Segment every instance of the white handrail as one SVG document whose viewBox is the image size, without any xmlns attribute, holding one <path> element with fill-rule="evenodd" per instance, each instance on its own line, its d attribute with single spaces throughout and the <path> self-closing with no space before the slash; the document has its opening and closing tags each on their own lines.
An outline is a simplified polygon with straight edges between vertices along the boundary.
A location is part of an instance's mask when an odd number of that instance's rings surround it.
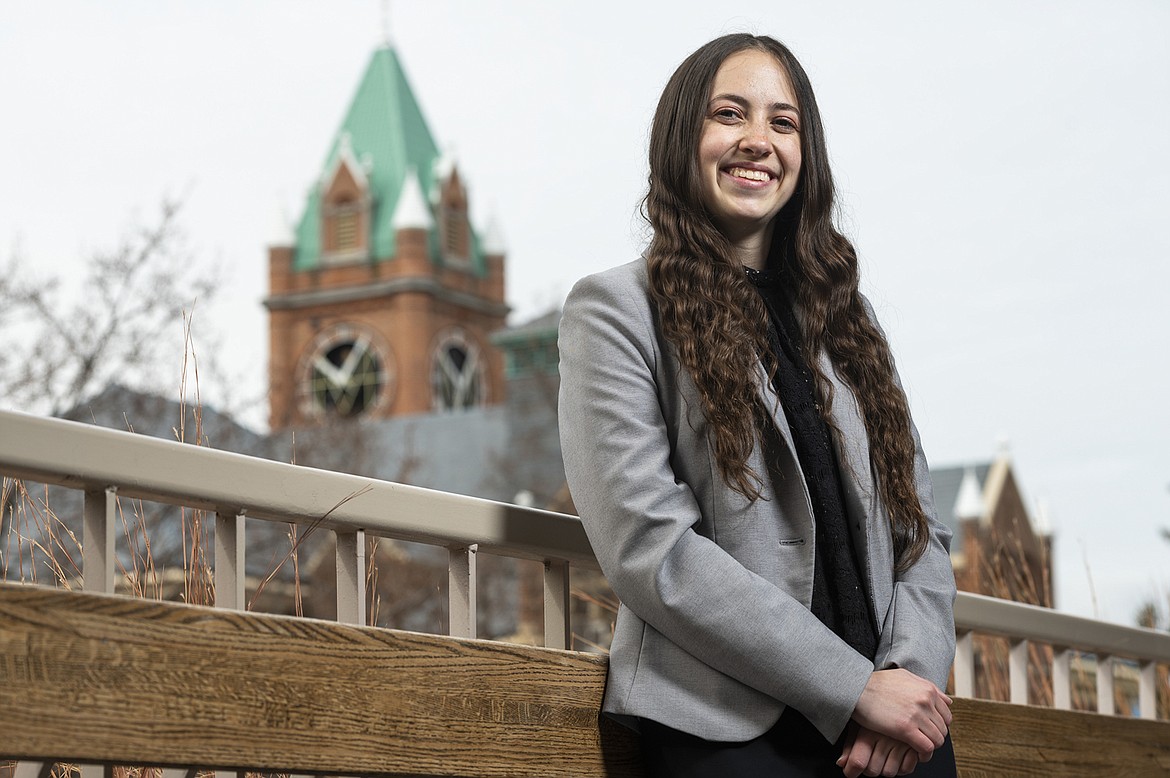
<svg viewBox="0 0 1170 778">
<path fill-rule="evenodd" d="M 480 552 L 545 561 L 566 561 L 577 567 L 599 569 L 579 519 L 562 514 L 407 485 L 278 462 L 64 420 L 0 411 L 0 471 L 11 476 L 83 490 L 102 490 L 115 486 L 119 496 L 202 509 L 218 514 L 320 526 L 337 531 L 365 530 L 379 536 L 455 548 L 477 545 Z"/>
<path fill-rule="evenodd" d="M 955 605 L 956 626 L 963 630 L 1046 643 L 1055 646 L 1078 649 L 1084 652 L 1141 660 L 1151 660 L 1170 664 L 1170 634 L 1148 629 L 1111 623 L 1059 612 L 1051 609 L 961 591 Z"/>
</svg>

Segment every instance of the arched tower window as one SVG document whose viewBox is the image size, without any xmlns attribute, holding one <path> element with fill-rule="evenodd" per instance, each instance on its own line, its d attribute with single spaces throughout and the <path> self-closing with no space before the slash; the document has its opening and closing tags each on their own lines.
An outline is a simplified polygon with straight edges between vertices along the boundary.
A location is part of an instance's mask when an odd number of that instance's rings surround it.
<svg viewBox="0 0 1170 778">
<path fill-rule="evenodd" d="M 452 330 L 440 339 L 432 357 L 432 406 L 437 411 L 451 411 L 467 409 L 481 405 L 484 400 L 484 386 L 479 348 L 459 330 Z"/>
<path fill-rule="evenodd" d="M 447 178 L 441 182 L 438 206 L 441 253 L 445 261 L 458 265 L 469 263 L 471 255 L 471 234 L 468 213 L 468 203 L 467 192 L 460 179 L 457 169 L 453 168 Z"/>
<path fill-rule="evenodd" d="M 343 136 L 337 159 L 331 173 L 326 179 L 321 202 L 321 240 L 322 260 L 327 264 L 333 264 L 366 260 L 370 255 L 370 198 L 367 178 L 362 166 L 355 159 L 347 136 Z"/>
<path fill-rule="evenodd" d="M 361 250 L 363 246 L 361 230 L 362 213 L 359 204 L 346 201 L 339 201 L 334 207 L 335 211 L 333 215 L 331 250 L 337 253 L 347 253 Z"/>
</svg>

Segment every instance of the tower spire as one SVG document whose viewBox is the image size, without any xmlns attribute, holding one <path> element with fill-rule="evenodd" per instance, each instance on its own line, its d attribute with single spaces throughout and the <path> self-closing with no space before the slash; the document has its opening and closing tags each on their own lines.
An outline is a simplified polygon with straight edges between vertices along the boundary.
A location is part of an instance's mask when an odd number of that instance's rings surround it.
<svg viewBox="0 0 1170 778">
<path fill-rule="evenodd" d="M 392 45 L 391 28 L 391 0 L 382 0 L 382 18 L 383 46 L 388 48 Z"/>
</svg>

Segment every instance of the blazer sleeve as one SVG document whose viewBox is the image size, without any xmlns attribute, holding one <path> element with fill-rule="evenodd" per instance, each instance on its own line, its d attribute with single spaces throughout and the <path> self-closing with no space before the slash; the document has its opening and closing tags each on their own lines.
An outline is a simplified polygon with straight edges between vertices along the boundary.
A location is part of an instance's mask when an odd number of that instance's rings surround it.
<svg viewBox="0 0 1170 778">
<path fill-rule="evenodd" d="M 937 517 L 933 495 L 933 485 L 917 428 L 911 419 L 911 432 L 915 448 L 914 477 L 918 498 L 928 521 L 929 538 L 926 550 L 915 564 L 895 577 L 893 597 L 875 660 L 878 669 L 901 667 L 945 689 L 954 657 L 956 639 L 953 610 L 956 593 L 956 585 L 949 551 L 952 532 Z M 867 312 L 881 332 L 869 300 L 864 300 Z M 895 369 L 894 377 L 900 389 L 901 382 Z"/>
<path fill-rule="evenodd" d="M 603 274 L 579 281 L 567 299 L 561 323 L 559 421 L 566 475 L 577 508 L 601 566 L 621 601 L 643 620 L 706 665 L 801 711 L 830 741 L 835 739 L 847 724 L 874 667 L 788 594 L 748 569 L 711 540 L 693 531 L 702 514 L 691 488 L 678 480 L 671 466 L 671 441 L 659 402 L 655 374 L 657 341 L 644 291 L 634 283 Z"/>
</svg>

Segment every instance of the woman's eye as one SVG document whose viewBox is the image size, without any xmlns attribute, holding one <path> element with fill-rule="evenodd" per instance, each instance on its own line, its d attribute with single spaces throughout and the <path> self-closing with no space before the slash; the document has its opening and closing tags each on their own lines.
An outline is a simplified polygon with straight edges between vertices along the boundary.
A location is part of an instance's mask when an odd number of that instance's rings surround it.
<svg viewBox="0 0 1170 778">
<path fill-rule="evenodd" d="M 782 132 L 794 132 L 798 130 L 796 123 L 791 119 L 784 117 L 779 117 L 773 120 L 773 125 Z"/>
<path fill-rule="evenodd" d="M 723 108 L 715 111 L 715 117 L 724 120 L 735 120 L 739 117 L 739 113 L 733 108 Z"/>
</svg>

